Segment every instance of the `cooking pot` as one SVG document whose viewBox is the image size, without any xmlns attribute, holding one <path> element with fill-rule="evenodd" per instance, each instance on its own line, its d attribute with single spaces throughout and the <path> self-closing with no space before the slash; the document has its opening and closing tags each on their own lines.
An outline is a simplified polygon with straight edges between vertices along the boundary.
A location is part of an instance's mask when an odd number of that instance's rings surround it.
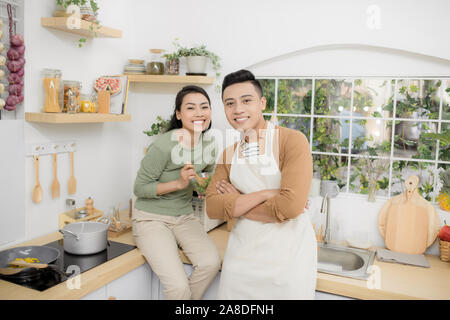
<svg viewBox="0 0 450 320">
<path fill-rule="evenodd" d="M 79 255 L 87 255 L 97 253 L 105 250 L 108 243 L 107 236 L 107 232 L 109 225 L 101 222 L 75 222 L 77 223 L 72 223 L 65 226 L 58 231 L 64 235 L 64 250 L 69 253 Z"/>
</svg>

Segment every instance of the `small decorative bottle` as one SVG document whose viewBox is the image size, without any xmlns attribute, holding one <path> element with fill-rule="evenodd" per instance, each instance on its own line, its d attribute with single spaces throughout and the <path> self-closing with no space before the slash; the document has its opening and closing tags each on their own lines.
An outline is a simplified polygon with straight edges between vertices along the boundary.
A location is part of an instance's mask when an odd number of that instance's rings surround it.
<svg viewBox="0 0 450 320">
<path fill-rule="evenodd" d="M 93 215 L 94 213 L 94 201 L 90 196 L 87 200 L 86 198 L 86 211 L 88 215 Z"/>
</svg>

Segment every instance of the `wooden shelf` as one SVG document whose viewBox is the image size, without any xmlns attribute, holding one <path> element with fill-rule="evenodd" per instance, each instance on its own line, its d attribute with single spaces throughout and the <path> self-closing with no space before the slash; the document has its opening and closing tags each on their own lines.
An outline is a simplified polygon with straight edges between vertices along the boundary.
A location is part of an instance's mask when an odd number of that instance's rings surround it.
<svg viewBox="0 0 450 320">
<path fill-rule="evenodd" d="M 153 83 L 163 83 L 186 84 L 214 84 L 214 77 L 202 76 L 193 76 L 171 75 L 133 75 L 129 74 L 131 75 L 127 75 L 130 82 Z"/>
<path fill-rule="evenodd" d="M 114 38 L 122 38 L 122 31 L 120 30 L 101 25 L 98 29 L 96 24 L 93 25 L 94 31 L 90 30 L 92 23 L 81 19 L 80 28 L 78 29 L 69 29 L 66 22 L 67 22 L 68 18 L 64 17 L 41 17 L 41 24 L 42 26 L 67 32 L 79 35 L 86 37 Z"/>
<path fill-rule="evenodd" d="M 25 120 L 29 122 L 48 123 L 58 124 L 59 123 L 63 124 L 70 123 L 95 123 L 112 122 L 116 122 L 131 121 L 131 115 L 102 114 L 100 113 L 78 113 L 74 114 L 60 113 L 43 113 L 25 112 Z"/>
</svg>

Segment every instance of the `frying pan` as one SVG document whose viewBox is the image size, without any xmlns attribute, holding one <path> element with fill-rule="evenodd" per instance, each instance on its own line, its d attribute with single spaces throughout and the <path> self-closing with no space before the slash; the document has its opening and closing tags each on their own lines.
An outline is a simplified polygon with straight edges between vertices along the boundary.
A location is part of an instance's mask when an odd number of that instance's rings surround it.
<svg viewBox="0 0 450 320">
<path fill-rule="evenodd" d="M 39 261 L 39 263 L 44 263 L 48 264 L 53 262 L 57 260 L 60 255 L 60 251 L 55 248 L 48 247 L 44 246 L 25 246 L 13 248 L 6 250 L 0 252 L 0 268 L 9 268 L 9 263 L 17 258 L 37 258 Z M 26 273 L 34 272 L 36 269 L 29 267 L 21 269 L 23 270 L 16 275 L 28 274 Z"/>
</svg>

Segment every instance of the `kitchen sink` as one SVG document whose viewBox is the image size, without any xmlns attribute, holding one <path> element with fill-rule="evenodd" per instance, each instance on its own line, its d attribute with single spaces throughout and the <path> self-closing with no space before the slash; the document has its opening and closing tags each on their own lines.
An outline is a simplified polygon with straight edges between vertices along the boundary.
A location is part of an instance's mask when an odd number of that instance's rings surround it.
<svg viewBox="0 0 450 320">
<path fill-rule="evenodd" d="M 367 280 L 370 275 L 368 272 L 368 268 L 373 264 L 375 253 L 374 251 L 346 247 L 328 244 L 319 243 L 318 259 L 317 270 L 320 272 L 358 279 Z"/>
</svg>

